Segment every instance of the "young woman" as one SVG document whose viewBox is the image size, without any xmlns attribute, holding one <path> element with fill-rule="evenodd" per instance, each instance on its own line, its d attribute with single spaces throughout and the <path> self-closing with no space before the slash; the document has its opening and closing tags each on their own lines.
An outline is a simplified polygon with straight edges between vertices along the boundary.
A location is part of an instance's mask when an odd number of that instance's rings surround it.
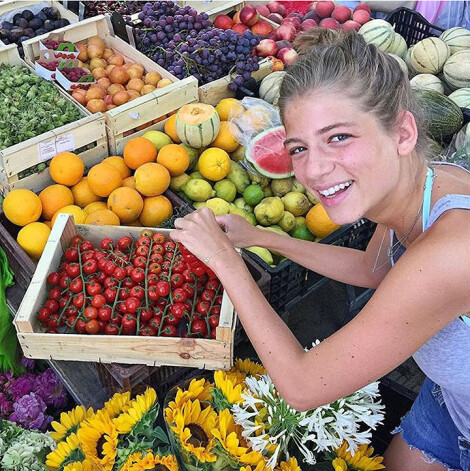
<svg viewBox="0 0 470 471">
<path fill-rule="evenodd" d="M 177 221 L 171 235 L 208 264 L 217 274 L 227 291 L 252 343 L 282 396 L 297 410 L 306 410 L 336 400 L 381 377 L 412 356 L 428 377 L 412 409 L 403 421 L 386 454 L 387 471 L 470 470 L 470 327 L 464 314 L 470 312 L 470 238 L 470 174 L 460 167 L 427 163 L 427 139 L 408 81 L 392 57 L 369 45 L 358 34 L 319 29 L 299 41 L 300 58 L 288 70 L 281 88 L 280 108 L 287 135 L 285 145 L 292 158 L 296 178 L 323 204 L 330 218 L 338 224 L 347 224 L 364 217 L 377 222 L 377 229 L 365 252 L 293 239 L 255 228 L 239 217 L 229 215 L 215 218 L 209 209 L 203 209 Z M 259 291 L 234 247 L 245 247 L 263 245 L 314 271 L 341 282 L 376 289 L 374 296 L 356 317 L 310 352 L 306 352 Z"/>
</svg>

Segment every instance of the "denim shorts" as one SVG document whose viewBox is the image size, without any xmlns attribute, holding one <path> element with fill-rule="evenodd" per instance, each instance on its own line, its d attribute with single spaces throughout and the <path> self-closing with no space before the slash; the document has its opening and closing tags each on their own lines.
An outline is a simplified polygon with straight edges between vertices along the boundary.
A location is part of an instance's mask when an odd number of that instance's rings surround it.
<svg viewBox="0 0 470 471">
<path fill-rule="evenodd" d="M 410 411 L 402 420 L 400 426 L 393 431 L 394 434 L 400 433 L 405 442 L 413 449 L 419 449 L 424 455 L 424 459 L 429 462 L 437 462 L 445 466 L 451 471 L 470 471 L 470 442 L 464 438 L 455 425 L 447 409 L 439 386 L 427 377 Z"/>
</svg>

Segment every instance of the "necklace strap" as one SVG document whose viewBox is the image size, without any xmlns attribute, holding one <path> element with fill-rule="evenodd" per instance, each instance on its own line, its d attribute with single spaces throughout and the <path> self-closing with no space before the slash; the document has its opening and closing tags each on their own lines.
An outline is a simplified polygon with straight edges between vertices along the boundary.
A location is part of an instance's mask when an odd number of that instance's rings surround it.
<svg viewBox="0 0 470 471">
<path fill-rule="evenodd" d="M 431 207 L 431 199 L 433 183 L 434 175 L 434 169 L 428 167 L 427 170 L 425 185 L 423 194 L 423 198 L 422 209 L 423 207 L 422 215 L 423 213 L 422 222 L 422 227 L 423 233 L 427 227 L 427 223 L 429 218 Z"/>
</svg>

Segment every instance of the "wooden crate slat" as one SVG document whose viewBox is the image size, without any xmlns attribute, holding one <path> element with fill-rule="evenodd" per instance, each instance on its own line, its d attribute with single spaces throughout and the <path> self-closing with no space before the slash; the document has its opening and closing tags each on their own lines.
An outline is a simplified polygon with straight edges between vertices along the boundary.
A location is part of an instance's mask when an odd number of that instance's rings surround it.
<svg viewBox="0 0 470 471">
<path fill-rule="evenodd" d="M 14 323 L 18 333 L 18 338 L 27 357 L 48 359 L 128 363 L 133 364 L 188 366 L 209 369 L 230 368 L 233 362 L 233 350 L 236 315 L 228 296 L 224 293 L 221 308 L 221 327 L 216 329 L 216 339 L 201 339 L 129 336 L 117 336 L 69 334 L 46 334 L 41 332 L 36 319 L 36 313 L 47 297 L 47 274 L 56 269 L 63 253 L 69 245 L 72 237 L 77 233 L 89 239 L 92 243 L 97 244 L 105 237 L 117 238 L 128 234 L 136 239 L 144 228 L 134 227 L 75 225 L 71 216 L 66 214 L 60 214 L 57 218 L 30 285 L 17 312 Z M 170 229 L 159 229 L 165 235 L 169 235 Z"/>
<path fill-rule="evenodd" d="M 16 44 L 10 44 L 12 45 L 3 46 L 0 50 L 0 63 L 4 64 L 17 65 L 24 66 L 25 64 L 20 57 L 18 51 Z"/>
</svg>

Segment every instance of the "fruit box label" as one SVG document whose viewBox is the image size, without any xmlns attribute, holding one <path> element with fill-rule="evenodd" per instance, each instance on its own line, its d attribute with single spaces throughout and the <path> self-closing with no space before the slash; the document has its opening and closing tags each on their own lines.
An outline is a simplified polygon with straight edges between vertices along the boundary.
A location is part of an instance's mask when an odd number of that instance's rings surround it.
<svg viewBox="0 0 470 471">
<path fill-rule="evenodd" d="M 63 33 L 51 33 L 45 40 L 39 42 L 39 51 L 43 50 L 52 49 L 55 59 L 75 59 L 79 56 L 79 52 L 75 45 L 72 43 L 65 41 L 63 37 Z"/>
<path fill-rule="evenodd" d="M 45 140 L 38 143 L 38 163 L 46 162 L 53 158 L 56 154 L 63 152 L 71 151 L 75 150 L 74 137 L 72 133 L 67 133 L 60 136 Z"/>
<path fill-rule="evenodd" d="M 58 68 L 56 72 L 56 80 L 65 90 L 72 91 L 79 88 L 86 89 L 95 82 L 94 77 L 87 70 L 79 66 L 79 61 L 75 59 L 59 62 Z M 67 69 L 74 70 L 79 70 L 86 71 L 85 75 L 81 75 L 76 81 L 71 81 L 66 75 Z"/>
<path fill-rule="evenodd" d="M 49 81 L 55 80 L 56 75 L 56 69 L 59 65 L 59 61 L 54 57 L 54 51 L 50 49 L 42 50 L 41 49 L 39 57 L 35 62 L 35 70 L 38 75 Z"/>
</svg>

